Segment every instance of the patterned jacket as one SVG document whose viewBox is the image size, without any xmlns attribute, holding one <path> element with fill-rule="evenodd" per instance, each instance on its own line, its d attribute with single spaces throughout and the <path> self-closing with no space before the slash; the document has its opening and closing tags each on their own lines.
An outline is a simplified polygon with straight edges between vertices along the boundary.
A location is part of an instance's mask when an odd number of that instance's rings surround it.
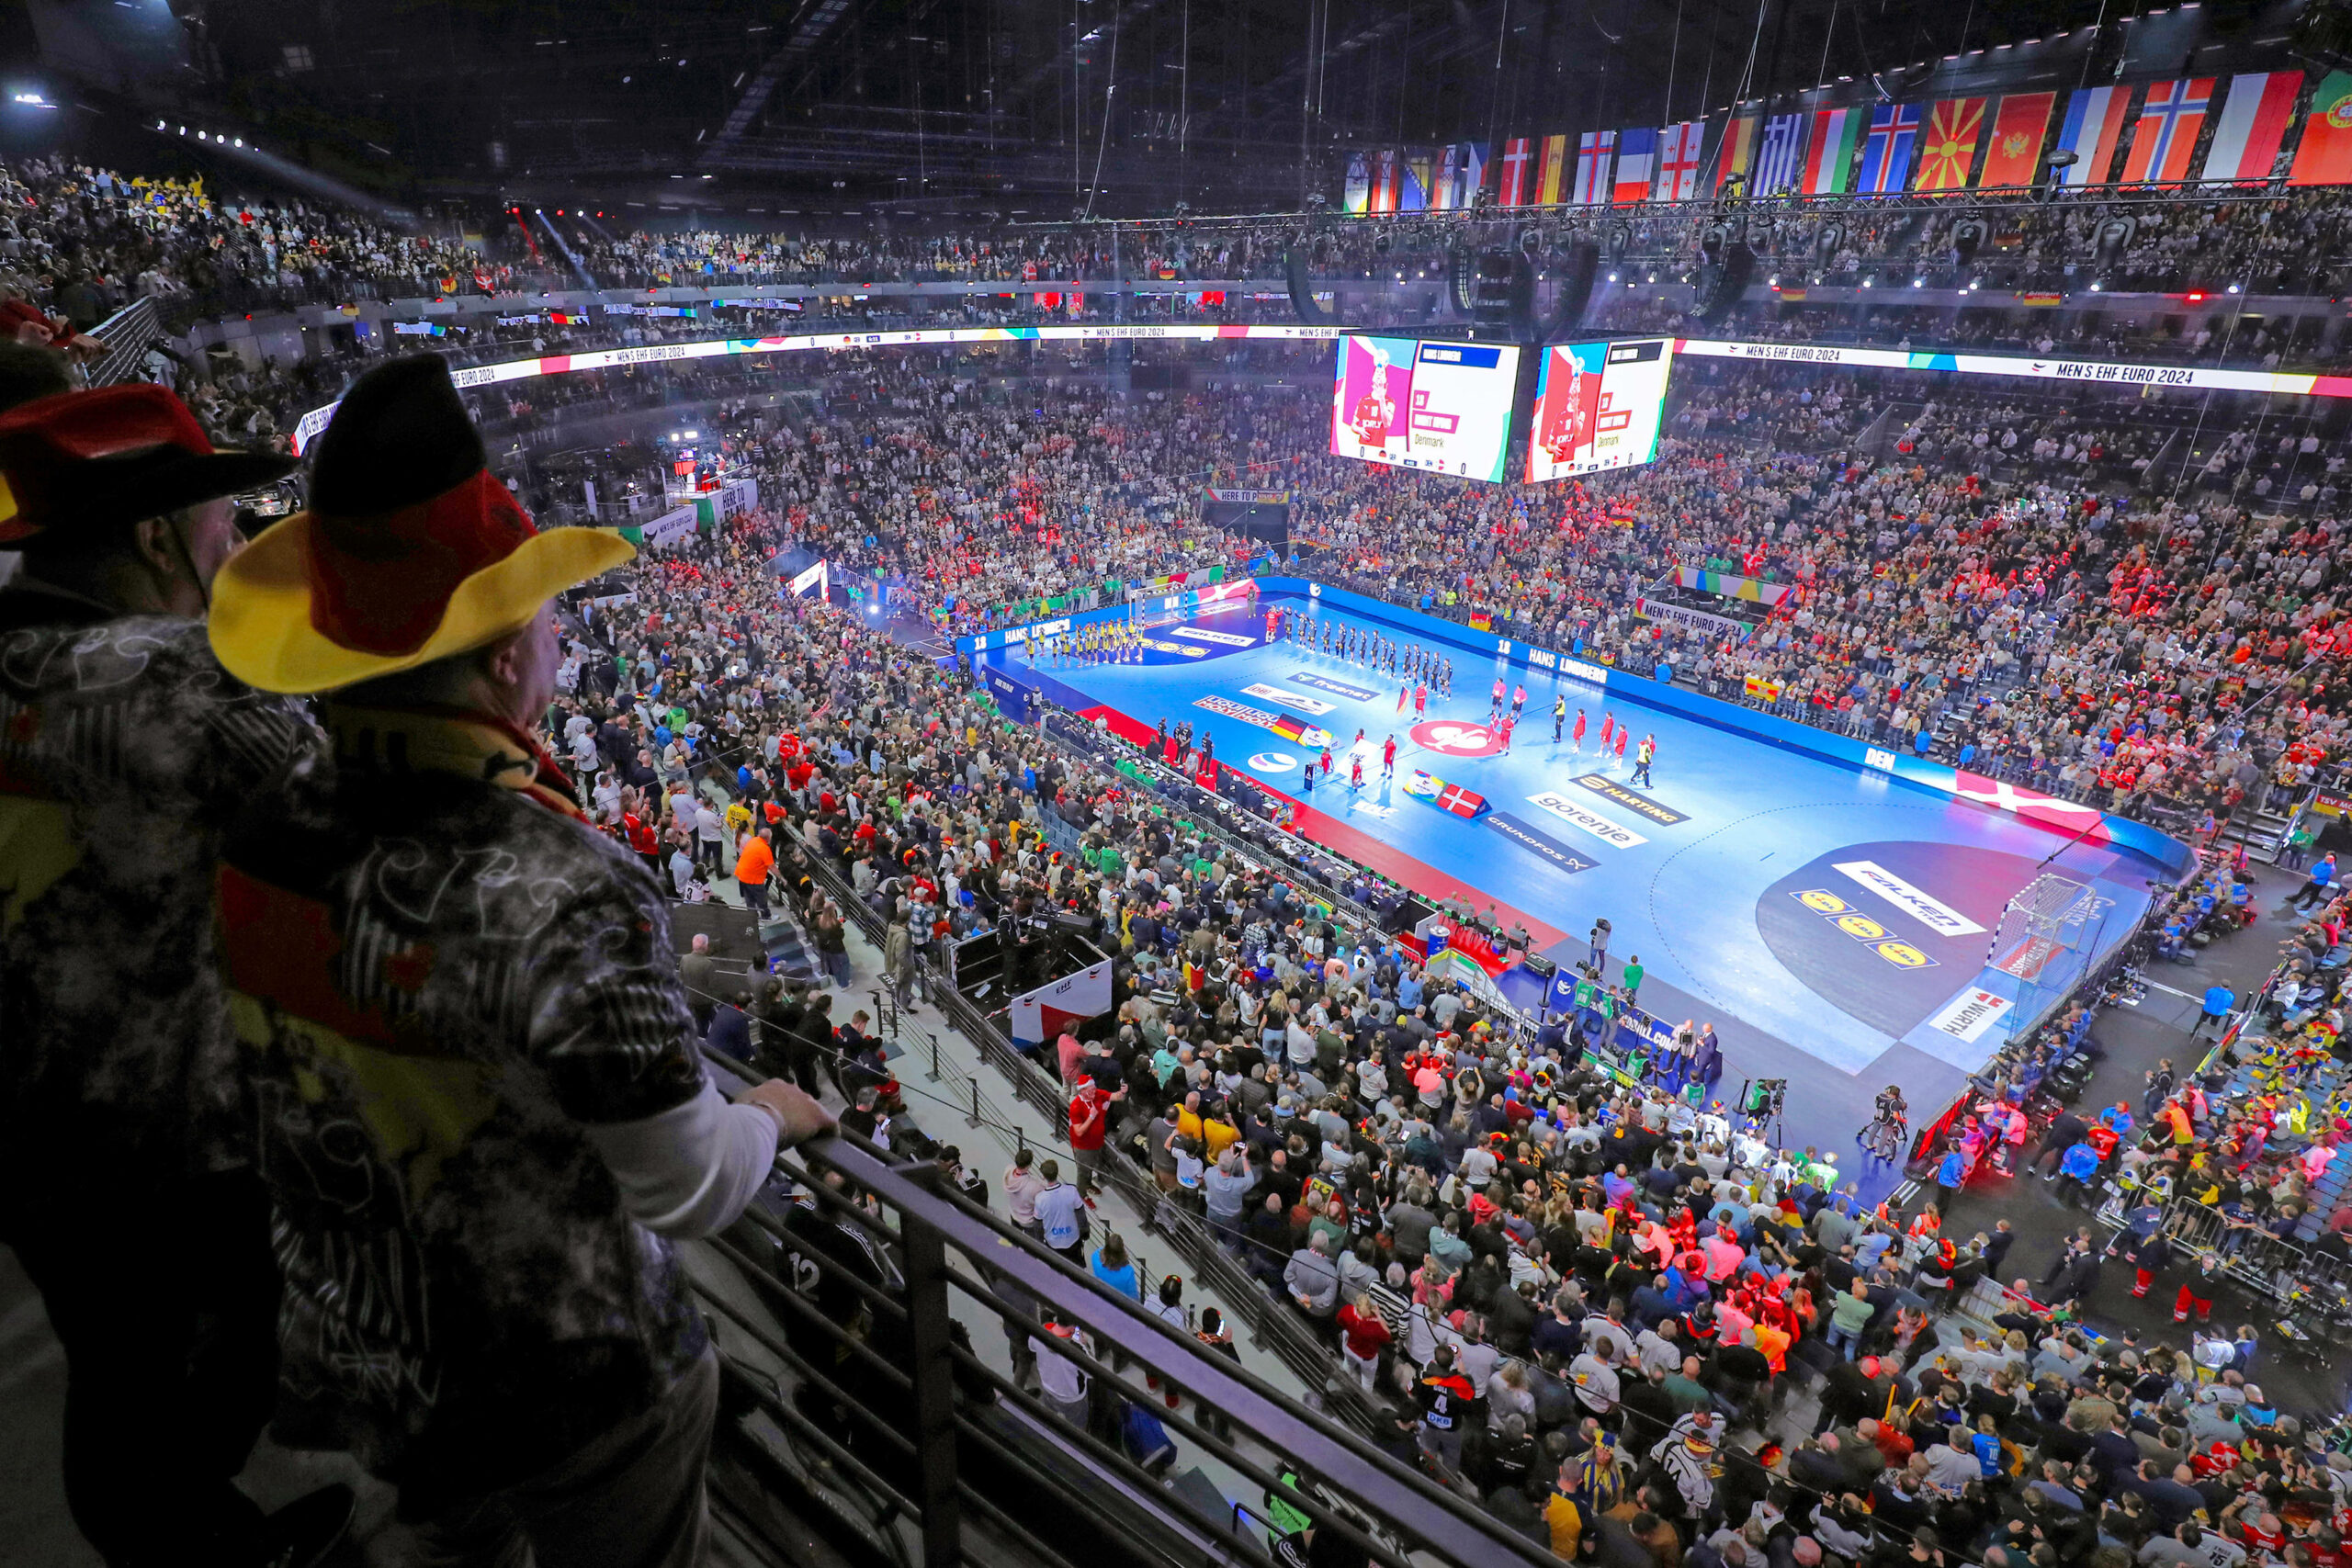
<svg viewBox="0 0 2352 1568">
<path fill-rule="evenodd" d="M 232 1018 L 255 1089 L 263 1173 L 281 1214 L 280 1258 L 288 1274 L 282 1350 L 286 1391 L 309 1417 L 292 1435 L 343 1448 L 403 1487 L 486 1489 L 533 1472 L 656 1400 L 704 1349 L 706 1340 L 670 1245 L 632 1222 L 584 1124 L 631 1122 L 680 1106 L 705 1088 L 662 897 L 633 855 L 582 821 L 560 773 L 511 728 L 451 714 L 328 707 L 335 761 L 253 813 L 227 846 L 217 888 Z"/>
<path fill-rule="evenodd" d="M 254 692 L 220 670 L 199 623 L 162 616 L 120 617 L 80 596 L 21 582 L 0 593 L 0 1239 L 23 1226 L 88 1223 L 96 1209 L 172 1192 L 191 1175 L 247 1163 L 245 1127 L 214 954 L 210 891 L 217 841 L 243 806 L 324 753 L 318 729 L 283 698 Z"/>
</svg>

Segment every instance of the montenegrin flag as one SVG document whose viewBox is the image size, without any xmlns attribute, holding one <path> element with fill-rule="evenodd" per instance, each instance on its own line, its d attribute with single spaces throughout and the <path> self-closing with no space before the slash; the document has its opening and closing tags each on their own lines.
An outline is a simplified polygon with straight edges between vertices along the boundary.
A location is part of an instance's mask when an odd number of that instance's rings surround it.
<svg viewBox="0 0 2352 1568">
<path fill-rule="evenodd" d="M 1407 793 L 1427 800 L 1440 808 L 1466 818 L 1475 818 L 1487 807 L 1487 802 L 1483 796 L 1445 782 L 1423 771 L 1417 770 L 1408 774 L 1404 786 Z"/>
</svg>

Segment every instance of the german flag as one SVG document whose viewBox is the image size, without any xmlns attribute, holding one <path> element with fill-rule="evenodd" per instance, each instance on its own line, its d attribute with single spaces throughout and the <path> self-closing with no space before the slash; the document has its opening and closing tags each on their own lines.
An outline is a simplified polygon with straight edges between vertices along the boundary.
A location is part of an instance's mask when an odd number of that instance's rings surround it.
<svg viewBox="0 0 2352 1568">
<path fill-rule="evenodd" d="M 1306 727 L 1298 719 L 1286 715 L 1276 718 L 1270 728 L 1272 732 L 1287 739 L 1303 744 Z"/>
</svg>

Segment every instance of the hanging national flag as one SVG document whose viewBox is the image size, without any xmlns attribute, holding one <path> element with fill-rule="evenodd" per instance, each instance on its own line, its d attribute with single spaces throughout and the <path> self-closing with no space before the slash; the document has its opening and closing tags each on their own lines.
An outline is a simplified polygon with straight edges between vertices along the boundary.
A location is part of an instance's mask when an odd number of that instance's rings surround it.
<svg viewBox="0 0 2352 1568">
<path fill-rule="evenodd" d="M 2352 73 L 2338 71 L 2330 73 L 2315 89 L 2289 177 L 2289 185 L 2307 186 L 2352 184 Z"/>
<path fill-rule="evenodd" d="M 1430 190 L 1432 175 L 1431 154 L 1428 149 L 1409 149 L 1404 153 L 1398 208 L 1400 212 L 1415 212 L 1426 210 L 1430 208 Z"/>
<path fill-rule="evenodd" d="M 1535 186 L 1533 165 L 1536 156 L 1531 140 L 1526 138 L 1506 139 L 1501 163 L 1498 205 L 1509 209 L 1529 205 Z"/>
<path fill-rule="evenodd" d="M 1706 120 L 1678 122 L 1663 130 L 1655 184 L 1656 198 L 1662 201 L 1684 201 L 1698 196 Z"/>
<path fill-rule="evenodd" d="M 1754 115 L 1734 118 L 1727 125 L 1723 141 L 1718 149 L 1718 164 L 1713 188 L 1720 190 L 1728 179 L 1747 175 L 1756 152 L 1758 119 Z"/>
<path fill-rule="evenodd" d="M 1873 108 L 1858 172 L 1856 190 L 1864 195 L 1892 195 L 1904 189 L 1921 118 L 1919 106 L 1880 104 Z"/>
<path fill-rule="evenodd" d="M 1854 152 L 1860 141 L 1864 125 L 1864 111 L 1860 106 L 1815 110 L 1801 189 L 1805 195 L 1838 195 L 1847 193 Z"/>
<path fill-rule="evenodd" d="M 1439 150 L 1435 177 L 1430 186 L 1429 205 L 1431 210 L 1453 209 L 1458 204 L 1458 184 L 1456 172 L 1457 144 L 1446 144 Z"/>
<path fill-rule="evenodd" d="M 1458 145 L 1455 169 L 1457 207 L 1467 209 L 1476 206 L 1477 197 L 1487 185 L 1489 144 L 1485 142 L 1470 142 Z"/>
<path fill-rule="evenodd" d="M 1398 209 L 1398 156 L 1394 150 L 1382 150 L 1374 152 L 1372 159 L 1372 177 L 1369 210 L 1374 213 L 1395 213 Z"/>
<path fill-rule="evenodd" d="M 1920 162 L 1912 185 L 1913 191 L 1927 192 L 1956 190 L 1966 187 L 1984 123 L 1985 97 L 1944 99 L 1933 107 L 1922 141 Z"/>
<path fill-rule="evenodd" d="M 2182 182 L 2188 176 L 2190 157 L 2211 101 L 2215 78 L 2178 79 L 2151 85 L 2143 101 L 2122 177 L 2126 184 Z"/>
<path fill-rule="evenodd" d="M 1579 205 L 1589 205 L 1607 201 L 1614 142 L 1614 131 L 1602 130 L 1583 133 L 1579 136 L 1574 188 L 1569 200 Z"/>
<path fill-rule="evenodd" d="M 2052 92 L 2005 96 L 1995 117 L 1984 164 L 1977 182 L 1980 188 L 2028 187 L 2035 183 L 2041 168 L 2041 148 L 2056 97 Z"/>
<path fill-rule="evenodd" d="M 1756 164 L 1747 190 L 1754 196 L 1776 195 L 1796 189 L 1803 175 L 1806 118 L 1802 112 L 1769 118 L 1764 123 Z"/>
<path fill-rule="evenodd" d="M 1569 181 L 1568 167 L 1567 137 L 1564 134 L 1544 137 L 1542 141 L 1534 197 L 1536 204 L 1545 206 L 1560 205 L 1565 199 Z"/>
<path fill-rule="evenodd" d="M 2059 183 L 2069 187 L 2108 183 L 2111 176 L 2115 153 L 2126 120 L 2132 89 L 2127 86 L 2107 86 L 2073 91 L 2058 138 L 2057 150 L 2075 152 L 2076 161 L 2059 172 Z"/>
<path fill-rule="evenodd" d="M 2199 176 L 2204 183 L 2267 182 L 2292 118 L 2303 77 L 2299 70 L 2233 75 Z"/>
<path fill-rule="evenodd" d="M 1354 152 L 1348 154 L 1344 167 L 1343 182 L 1342 210 L 1351 214 L 1362 214 L 1370 210 L 1370 164 L 1363 152 Z"/>
<path fill-rule="evenodd" d="M 1618 206 L 1635 205 L 1649 199 L 1658 134 L 1655 129 L 1644 127 L 1624 130 L 1616 132 L 1616 159 L 1612 187 L 1612 202 Z"/>
</svg>

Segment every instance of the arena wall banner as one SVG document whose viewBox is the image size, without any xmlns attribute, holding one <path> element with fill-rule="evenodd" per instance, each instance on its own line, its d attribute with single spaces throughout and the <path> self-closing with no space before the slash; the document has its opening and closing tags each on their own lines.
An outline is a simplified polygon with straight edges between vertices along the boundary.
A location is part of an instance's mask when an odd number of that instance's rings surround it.
<svg viewBox="0 0 2352 1568">
<path fill-rule="evenodd" d="M 1454 623 L 1335 587 L 1284 575 L 1259 579 L 1261 596 L 1314 599 L 1363 620 L 1391 626 L 1423 644 L 1449 646 L 1475 658 L 1560 673 L 1619 697 L 1861 772 L 1877 773 L 1931 795 L 1969 799 L 2085 843 L 2121 847 L 2149 857 L 2176 877 L 2186 874 L 2196 859 L 2187 845 L 2151 826 L 1943 763 L 1698 694 L 1635 673 L 1592 663 L 1567 652 L 1534 648 L 1518 640 L 1478 634 Z"/>
<path fill-rule="evenodd" d="M 1688 339 L 1676 342 L 1678 355 L 1779 362 L 1833 367 L 1955 372 L 1961 374 L 2304 396 L 2352 397 L 2352 377 L 2192 367 L 1784 343 Z"/>
<path fill-rule="evenodd" d="M 676 508 L 644 524 L 640 531 L 642 543 L 649 547 L 666 547 L 692 536 L 697 529 L 698 520 L 695 507 L 688 505 Z"/>
<path fill-rule="evenodd" d="M 1747 640 L 1752 634 L 1754 627 L 1730 617 L 1710 612 L 1689 608 L 1639 595 L 1634 602 L 1635 615 L 1677 626 L 1701 636 Z"/>
<path fill-rule="evenodd" d="M 830 597 L 830 577 L 828 561 L 820 559 L 790 580 L 787 587 L 792 597 L 799 597 L 814 586 L 820 601 Z"/>
</svg>

